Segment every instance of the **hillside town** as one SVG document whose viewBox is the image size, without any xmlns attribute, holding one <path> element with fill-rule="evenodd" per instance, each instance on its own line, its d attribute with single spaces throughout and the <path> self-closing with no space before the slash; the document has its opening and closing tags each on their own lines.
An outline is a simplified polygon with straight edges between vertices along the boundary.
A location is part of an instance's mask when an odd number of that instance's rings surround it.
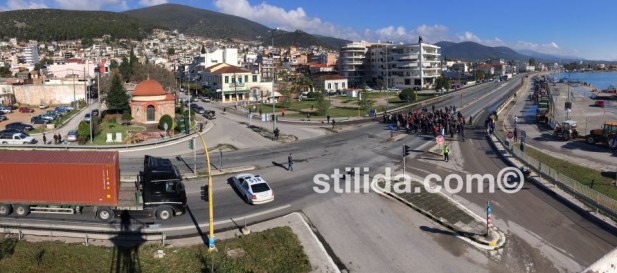
<svg viewBox="0 0 617 273">
<path fill-rule="evenodd" d="M 189 37 L 176 31 L 155 30 L 152 36 L 142 41 L 119 39 L 115 41 L 108 35 L 89 41 L 91 45 L 85 45 L 82 40 L 47 42 L 10 40 L 0 42 L 2 75 L 0 82 L 3 105 L 18 103 L 29 105 L 69 103 L 97 96 L 96 78 L 110 74 L 112 66 L 121 64 L 123 59 L 133 54 L 141 62 L 159 66 L 176 74 L 176 87 L 165 86 L 168 92 L 179 89 L 181 83 L 190 83 L 209 91 L 212 98 L 221 102 L 249 101 L 268 103 L 273 99 L 278 101 L 282 95 L 277 88 L 276 82 L 293 82 L 304 76 L 311 81 L 303 91 L 326 91 L 330 94 L 364 88 L 368 90 L 400 90 L 411 88 L 415 90 L 435 89 L 437 77 L 444 76 L 451 84 L 444 89 L 454 89 L 479 81 L 510 76 L 520 72 L 548 70 L 557 64 L 533 64 L 495 59 L 479 63 L 448 60 L 440 53 L 440 47 L 423 42 L 421 36 L 417 44 L 398 44 L 390 42 L 373 42 L 357 41 L 342 46 L 338 51 L 320 47 L 300 48 L 293 46 L 281 47 L 253 42 L 230 40 L 214 40 L 197 37 Z M 89 89 L 93 93 L 88 96 Z"/>
<path fill-rule="evenodd" d="M 579 52 L 580 41 L 594 41 L 610 30 L 593 27 L 600 35 L 591 40 L 580 19 L 566 29 L 548 4 L 498 6 L 416 2 L 412 10 L 372 3 L 316 3 L 300 0 L 305 7 L 287 10 L 292 1 L 170 1 L 156 6 L 161 1 L 28 1 L 28 10 L 12 0 L 0 5 L 0 162 L 0 272 L 44 272 L 180 272 L 354 272 L 617 272 L 617 56 L 611 48 L 597 43 Z M 487 25 L 487 13 L 501 19 L 517 13 L 539 20 L 495 20 Z M 569 29 L 574 35 L 555 35 Z M 447 26 L 433 23 L 445 19 Z"/>
</svg>

